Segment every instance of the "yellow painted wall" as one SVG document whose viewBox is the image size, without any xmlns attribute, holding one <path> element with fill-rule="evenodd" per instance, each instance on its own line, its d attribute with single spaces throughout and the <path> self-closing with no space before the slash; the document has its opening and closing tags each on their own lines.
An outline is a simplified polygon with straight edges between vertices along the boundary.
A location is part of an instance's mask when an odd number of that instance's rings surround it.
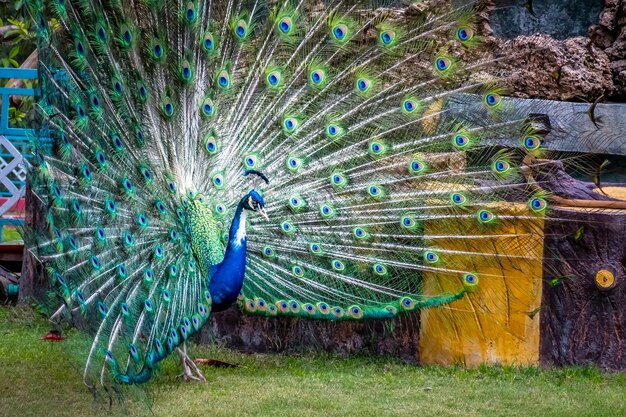
<svg viewBox="0 0 626 417">
<path fill-rule="evenodd" d="M 440 256 L 446 268 L 476 272 L 479 278 L 478 288 L 467 296 L 444 307 L 421 310 L 420 347 L 420 356 L 422 364 L 439 364 L 450 365 L 459 363 L 471 367 L 483 364 L 509 364 L 526 365 L 537 364 L 539 359 L 539 308 L 541 303 L 543 242 L 543 219 L 532 214 L 526 206 L 509 204 L 491 209 L 500 218 L 494 224 L 482 225 L 474 218 L 456 219 L 452 222 L 432 221 L 425 223 L 426 240 L 431 236 L 432 245 L 440 248 Z M 452 274 L 431 269 L 423 274 L 425 294 L 455 293 L 462 287 L 461 274 Z M 453 250 L 455 254 L 446 254 L 445 249 Z M 447 239 L 441 236 L 457 236 Z"/>
</svg>

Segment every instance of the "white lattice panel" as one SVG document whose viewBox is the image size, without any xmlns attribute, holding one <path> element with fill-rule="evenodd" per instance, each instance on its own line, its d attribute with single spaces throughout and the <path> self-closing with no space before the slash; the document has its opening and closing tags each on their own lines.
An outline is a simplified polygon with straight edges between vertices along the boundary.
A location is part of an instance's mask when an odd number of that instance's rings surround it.
<svg viewBox="0 0 626 417">
<path fill-rule="evenodd" d="M 19 150 L 4 136 L 0 135 L 0 192 L 9 198 L 0 206 L 0 216 L 4 215 L 7 211 L 17 203 L 20 198 L 24 196 L 25 192 L 25 188 L 26 170 L 23 164 L 24 160 Z"/>
</svg>

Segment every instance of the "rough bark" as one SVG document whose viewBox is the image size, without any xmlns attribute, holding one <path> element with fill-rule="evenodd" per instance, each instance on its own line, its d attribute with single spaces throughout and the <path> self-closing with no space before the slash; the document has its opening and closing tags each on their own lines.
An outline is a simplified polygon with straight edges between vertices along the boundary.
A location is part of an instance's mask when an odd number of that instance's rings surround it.
<svg viewBox="0 0 626 417">
<path fill-rule="evenodd" d="M 48 290 L 48 281 L 46 272 L 38 261 L 31 253 L 27 245 L 24 246 L 22 269 L 19 284 L 19 291 L 18 304 L 30 303 L 34 300 L 43 300 Z M 44 226 L 46 217 L 43 208 L 36 197 L 31 190 L 30 183 L 27 183 L 26 196 L 26 207 L 28 208 L 25 213 L 25 226 L 26 230 Z"/>
<path fill-rule="evenodd" d="M 546 278 L 544 286 L 541 316 L 541 334 L 540 357 L 542 363 L 548 365 L 596 365 L 606 369 L 617 370 L 626 370 L 626 212 L 599 213 L 594 211 L 559 210 L 556 214 L 564 221 L 550 221 L 546 229 L 544 274 Z M 615 278 L 615 286 L 609 290 L 596 284 L 596 273 L 603 269 L 611 271 Z"/>
</svg>

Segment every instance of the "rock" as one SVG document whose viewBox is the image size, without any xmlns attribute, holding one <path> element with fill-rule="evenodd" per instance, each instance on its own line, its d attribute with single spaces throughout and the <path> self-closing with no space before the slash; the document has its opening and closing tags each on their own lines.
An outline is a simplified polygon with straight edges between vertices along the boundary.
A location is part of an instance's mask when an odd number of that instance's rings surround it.
<svg viewBox="0 0 626 417">
<path fill-rule="evenodd" d="M 521 36 L 509 41 L 501 43 L 501 48 L 512 58 L 503 66 L 507 75 L 505 79 L 507 86 L 513 95 L 523 98 L 542 98 L 567 101 L 585 101 L 592 102 L 602 95 L 608 96 L 613 91 L 612 73 L 607 55 L 587 38 L 581 37 L 572 38 L 561 41 L 546 35 L 535 35 L 531 36 Z"/>
<path fill-rule="evenodd" d="M 611 62 L 612 76 L 614 85 L 614 89 L 610 98 L 613 100 L 622 101 L 626 99 L 626 70 L 622 62 L 626 57 L 626 0 L 605 0 L 604 4 L 604 8 L 600 15 L 598 24 L 594 25 L 589 28 L 589 36 L 594 45 L 595 45 L 604 51 Z"/>
</svg>

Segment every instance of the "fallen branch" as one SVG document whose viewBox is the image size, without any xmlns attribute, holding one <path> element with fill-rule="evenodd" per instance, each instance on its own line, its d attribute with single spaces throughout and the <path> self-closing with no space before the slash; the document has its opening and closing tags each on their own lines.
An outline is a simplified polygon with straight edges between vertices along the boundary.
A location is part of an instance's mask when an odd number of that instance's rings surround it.
<svg viewBox="0 0 626 417">
<path fill-rule="evenodd" d="M 521 167 L 521 171 L 526 179 L 529 185 L 533 191 L 538 192 L 546 193 L 547 195 L 546 199 L 550 202 L 561 206 L 579 208 L 602 209 L 609 209 L 626 210 L 626 201 L 619 200 L 615 199 L 611 200 L 592 200 L 574 199 L 566 198 L 554 195 L 540 186 L 535 180 L 532 172 L 533 160 L 528 154 L 524 159 Z"/>
</svg>

